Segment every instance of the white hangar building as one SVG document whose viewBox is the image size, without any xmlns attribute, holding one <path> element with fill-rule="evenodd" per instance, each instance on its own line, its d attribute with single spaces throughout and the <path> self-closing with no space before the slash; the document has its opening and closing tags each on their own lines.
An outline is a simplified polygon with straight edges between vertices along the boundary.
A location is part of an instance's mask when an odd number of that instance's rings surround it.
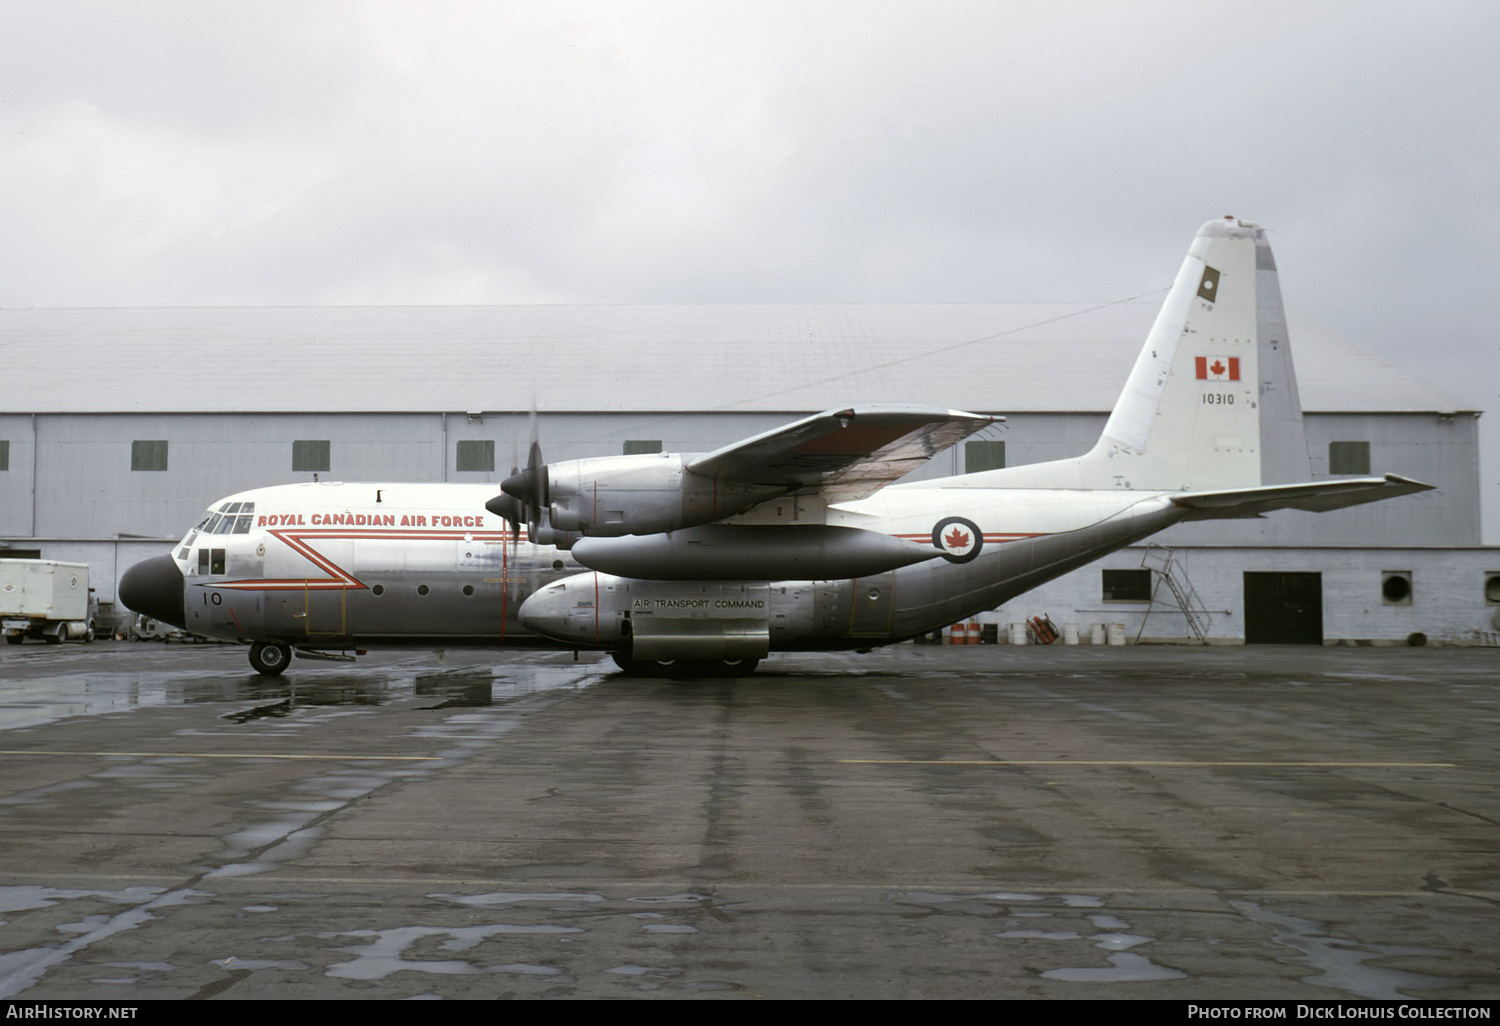
<svg viewBox="0 0 1500 1026">
<path fill-rule="evenodd" d="M 1076 456 L 1094 443 L 1159 308 L 1154 303 L 1117 304 L 779 305 L 33 309 L 0 311 L 3 399 L 0 403 L 0 556 L 85 561 L 105 602 L 126 566 L 169 549 L 216 498 L 251 487 L 310 480 L 498 482 L 527 452 L 533 406 L 548 460 L 627 452 L 706 451 L 810 413 L 860 403 L 917 403 L 1002 415 L 1008 419 L 935 459 L 920 475 L 935 476 Z M 1478 413 L 1382 359 L 1293 316 L 1289 328 L 1303 406 L 1311 477 L 1393 472 L 1437 486 L 1430 492 L 1320 515 L 1289 510 L 1260 520 L 1184 524 L 1015 600 L 987 620 L 1007 623 L 1045 612 L 1058 624 L 1120 623 L 1131 639 L 1295 642 L 1404 641 L 1415 635 L 1451 643 L 1495 643 L 1500 603 L 1500 550 L 1481 548 Z"/>
</svg>

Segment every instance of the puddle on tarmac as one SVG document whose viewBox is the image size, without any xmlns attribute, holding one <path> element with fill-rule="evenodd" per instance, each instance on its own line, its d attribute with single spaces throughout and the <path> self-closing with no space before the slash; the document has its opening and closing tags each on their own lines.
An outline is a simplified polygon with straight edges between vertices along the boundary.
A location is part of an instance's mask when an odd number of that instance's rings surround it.
<svg viewBox="0 0 1500 1026">
<path fill-rule="evenodd" d="M 1339 990 L 1359 997 L 1377 1000 L 1400 1000 L 1413 996 L 1404 992 L 1464 986 L 1467 979 L 1447 978 L 1366 964 L 1371 960 L 1400 956 L 1448 956 L 1457 953 L 1452 950 L 1361 943 L 1330 936 L 1317 923 L 1269 911 L 1250 901 L 1230 901 L 1231 907 L 1248 919 L 1272 927 L 1272 943 L 1297 950 L 1301 954 L 1277 959 L 1284 963 L 1307 966 L 1317 970 L 1316 974 L 1303 977 L 1302 983 Z"/>
<path fill-rule="evenodd" d="M 924 905 L 959 905 L 973 902 L 981 906 L 976 913 L 994 916 L 998 904 L 1011 920 L 1035 921 L 1054 918 L 1076 921 L 1082 915 L 1093 930 L 1035 927 L 994 932 L 992 936 L 1004 940 L 1077 944 L 1082 941 L 1104 952 L 1109 966 L 1057 967 L 1038 971 L 1043 979 L 1082 983 L 1113 983 L 1159 981 L 1188 978 L 1186 973 L 1155 963 L 1132 949 L 1152 943 L 1153 938 L 1129 932 L 1131 925 L 1119 917 L 1101 912 L 1089 914 L 1073 910 L 1103 908 L 1103 898 L 1081 894 L 1047 895 L 1018 892 L 988 892 L 975 894 L 923 892 L 905 892 L 893 897 L 898 903 Z M 1013 910 L 1010 905 L 1046 902 L 1061 906 L 1061 910 L 1055 913 L 1032 907 Z"/>
<path fill-rule="evenodd" d="M 534 653 L 516 653 L 508 657 L 489 649 L 410 655 L 394 662 L 332 665 L 281 678 L 264 678 L 249 672 L 235 652 L 226 650 L 223 668 L 167 670 L 155 665 L 137 670 L 92 669 L 87 673 L 47 675 L 43 690 L 32 680 L 0 681 L 0 730 L 35 727 L 69 718 L 124 712 L 139 708 L 220 703 L 245 706 L 225 714 L 223 718 L 237 724 L 285 720 L 311 707 L 376 707 L 410 699 L 437 699 L 429 708 L 483 707 L 544 691 L 591 686 L 612 668 L 591 660 L 534 662 Z M 433 662 L 458 664 L 434 669 Z"/>
<path fill-rule="evenodd" d="M 539 936 L 583 933 L 580 928 L 563 926 L 494 924 L 483 926 L 440 928 L 418 927 L 400 927 L 386 930 L 345 932 L 315 935 L 324 938 L 370 937 L 369 943 L 337 949 L 356 956 L 351 960 L 328 967 L 326 975 L 337 978 L 368 980 L 383 979 L 397 972 L 410 971 L 444 975 L 516 974 L 564 977 L 563 971 L 557 967 L 530 963 L 482 963 L 477 960 L 408 957 L 408 951 L 417 946 L 443 953 L 468 952 L 493 938 L 517 935 Z"/>
</svg>

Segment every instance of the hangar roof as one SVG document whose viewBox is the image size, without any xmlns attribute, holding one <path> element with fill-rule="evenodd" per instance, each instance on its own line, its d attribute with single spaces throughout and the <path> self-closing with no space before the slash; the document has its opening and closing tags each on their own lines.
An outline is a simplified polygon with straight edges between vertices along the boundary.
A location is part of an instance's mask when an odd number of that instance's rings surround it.
<svg viewBox="0 0 1500 1026">
<path fill-rule="evenodd" d="M 2 405 L 11 412 L 373 412 L 520 411 L 535 405 L 542 411 L 814 411 L 855 403 L 914 403 L 998 413 L 1109 411 L 1157 311 L 1156 302 L 1110 304 L 984 304 L 658 305 L 0 309 L 0 359 L 7 385 Z M 1466 409 L 1457 399 L 1348 341 L 1292 316 L 1289 328 L 1304 409 L 1325 412 L 1453 412 Z"/>
</svg>

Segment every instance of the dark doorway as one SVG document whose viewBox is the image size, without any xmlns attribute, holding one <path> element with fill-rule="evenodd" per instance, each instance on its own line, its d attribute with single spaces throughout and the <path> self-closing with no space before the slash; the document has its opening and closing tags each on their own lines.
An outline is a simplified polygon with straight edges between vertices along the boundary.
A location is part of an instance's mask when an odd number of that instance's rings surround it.
<svg viewBox="0 0 1500 1026">
<path fill-rule="evenodd" d="M 1323 644 L 1321 589 L 1321 574 L 1313 572 L 1244 572 L 1244 603 L 1245 639 L 1247 644 Z"/>
</svg>

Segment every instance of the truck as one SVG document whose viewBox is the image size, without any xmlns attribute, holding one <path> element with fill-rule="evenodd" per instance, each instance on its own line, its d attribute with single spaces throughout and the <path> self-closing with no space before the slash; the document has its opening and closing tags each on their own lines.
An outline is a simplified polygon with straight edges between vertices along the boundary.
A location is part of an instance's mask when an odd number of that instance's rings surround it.
<svg viewBox="0 0 1500 1026">
<path fill-rule="evenodd" d="M 98 605 L 93 588 L 89 586 L 89 568 L 87 564 L 34 559 L 0 559 L 0 628 L 9 644 L 21 644 L 28 636 L 54 645 L 68 639 L 94 641 Z"/>
</svg>

